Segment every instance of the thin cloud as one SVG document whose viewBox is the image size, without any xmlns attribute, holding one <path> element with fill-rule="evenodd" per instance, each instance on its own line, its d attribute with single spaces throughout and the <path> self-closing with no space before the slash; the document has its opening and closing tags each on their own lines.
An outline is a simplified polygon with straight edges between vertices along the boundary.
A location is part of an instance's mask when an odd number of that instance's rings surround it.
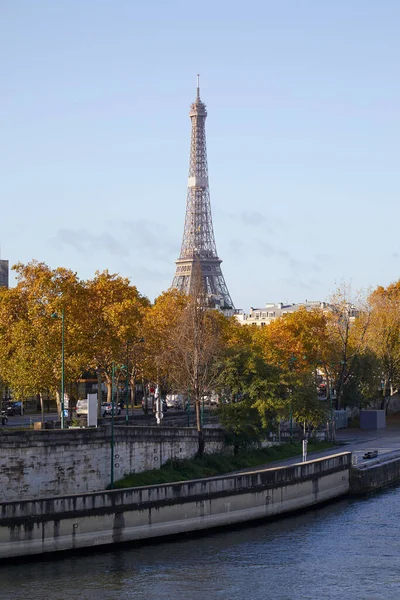
<svg viewBox="0 0 400 600">
<path fill-rule="evenodd" d="M 293 257 L 287 250 L 274 246 L 268 242 L 258 239 L 256 242 L 258 250 L 262 255 L 268 258 L 274 258 L 281 259 L 288 264 L 295 275 L 301 275 L 311 270 L 318 273 L 321 272 L 321 267 L 317 263 L 308 261 L 303 261 Z"/>
<path fill-rule="evenodd" d="M 172 241 L 167 239 L 166 226 L 158 222 L 144 219 L 139 219 L 134 221 L 128 221 L 118 224 L 119 228 L 124 228 L 130 241 L 130 245 L 135 248 L 145 250 L 151 259 L 169 263 L 178 258 L 180 245 L 177 241 Z"/>
<path fill-rule="evenodd" d="M 258 211 L 244 211 L 240 213 L 231 213 L 218 208 L 214 210 L 216 219 L 225 221 L 229 220 L 251 228 L 256 227 L 263 227 L 266 233 L 270 234 L 274 233 L 274 227 L 280 227 L 282 224 L 282 220 L 272 215 L 267 216 Z"/>
<path fill-rule="evenodd" d="M 239 217 L 244 224 L 248 226 L 258 226 L 262 225 L 263 226 L 268 223 L 267 219 L 264 215 L 256 211 L 251 212 L 243 212 Z M 267 226 L 270 228 L 270 225 Z"/>
<path fill-rule="evenodd" d="M 127 246 L 116 239 L 109 233 L 94 234 L 83 228 L 76 230 L 63 228 L 58 231 L 56 237 L 52 239 L 56 245 L 69 246 L 81 253 L 93 253 L 93 251 L 97 251 L 106 250 L 109 254 L 117 256 L 127 256 L 129 253 Z"/>
<path fill-rule="evenodd" d="M 120 257 L 127 257 L 133 254 L 136 258 L 140 252 L 140 260 L 159 261 L 169 263 L 173 262 L 179 255 L 179 245 L 166 239 L 165 228 L 162 224 L 146 220 L 136 220 L 138 221 L 118 222 L 107 223 L 107 227 L 114 231 L 118 231 L 123 242 L 108 232 L 96 234 L 83 228 L 73 229 L 61 228 L 52 240 L 56 246 L 69 246 L 81 254 L 91 254 L 95 252 L 101 252 Z"/>
</svg>

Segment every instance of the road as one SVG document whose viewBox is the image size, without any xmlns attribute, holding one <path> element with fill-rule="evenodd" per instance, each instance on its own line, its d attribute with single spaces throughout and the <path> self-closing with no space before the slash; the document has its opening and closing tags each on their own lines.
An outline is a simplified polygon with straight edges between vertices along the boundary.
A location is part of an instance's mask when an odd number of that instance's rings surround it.
<svg viewBox="0 0 400 600">
<path fill-rule="evenodd" d="M 28 427 L 34 423 L 41 421 L 41 414 L 27 414 L 22 415 L 9 416 L 7 425 L 3 426 L 4 428 L 15 427 Z M 44 417 L 46 421 L 55 421 L 59 420 L 58 414 L 54 413 L 45 413 Z"/>
<path fill-rule="evenodd" d="M 6 428 L 20 428 L 32 426 L 34 422 L 41 422 L 41 413 L 27 413 L 22 416 L 18 415 L 8 417 L 8 423 L 2 427 Z M 44 421 L 59 421 L 59 417 L 57 413 L 44 413 Z M 126 412 L 124 408 L 118 418 L 116 415 L 116 424 L 120 424 L 125 421 Z M 134 417 L 139 416 L 144 416 L 143 410 L 140 408 L 135 408 L 134 413 Z M 169 414 L 177 416 L 176 412 L 171 410 L 167 412 Z M 109 421 L 112 417 L 108 415 L 105 419 Z M 131 410 L 129 410 L 129 414 L 132 415 Z M 150 413 L 149 418 L 153 415 Z"/>
<path fill-rule="evenodd" d="M 41 421 L 41 413 L 30 414 L 32 413 L 28 413 L 21 416 L 22 415 L 9 416 L 7 425 L 2 427 L 9 428 L 28 427 L 32 425 L 33 423 Z M 45 422 L 50 421 L 59 421 L 59 415 L 56 413 L 45 413 L 44 418 Z M 135 410 L 135 414 L 142 414 L 142 410 L 137 409 L 139 410 Z M 120 416 L 125 416 L 125 410 L 123 410 Z"/>
<path fill-rule="evenodd" d="M 352 452 L 354 457 L 353 460 L 355 464 L 362 464 L 369 461 L 362 458 L 366 451 L 377 450 L 380 457 L 400 451 L 400 421 L 389 421 L 386 429 L 369 431 L 356 429 L 341 429 L 336 432 L 336 447 L 317 452 L 309 453 L 307 458 L 310 459 L 322 458 L 342 452 Z M 243 469 L 234 472 L 242 472 L 286 466 L 301 462 L 301 456 L 297 456 L 290 458 L 273 462 L 250 469 Z"/>
</svg>

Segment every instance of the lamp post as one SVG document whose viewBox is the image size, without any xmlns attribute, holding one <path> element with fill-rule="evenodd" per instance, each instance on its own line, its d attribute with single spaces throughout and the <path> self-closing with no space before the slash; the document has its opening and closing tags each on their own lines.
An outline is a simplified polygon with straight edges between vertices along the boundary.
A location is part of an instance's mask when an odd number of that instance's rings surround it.
<svg viewBox="0 0 400 600">
<path fill-rule="evenodd" d="M 59 319 L 61 318 L 62 326 L 62 343 L 61 366 L 61 429 L 64 429 L 65 425 L 64 408 L 64 336 L 64 307 L 61 311 L 61 316 L 57 313 L 51 314 L 52 318 Z"/>
<path fill-rule="evenodd" d="M 115 406 L 114 397 L 115 375 L 115 364 L 113 361 L 112 366 L 112 395 L 111 402 L 112 406 L 111 417 L 111 448 L 110 446 L 111 454 L 111 460 L 110 485 L 110 489 L 114 489 L 114 410 Z"/>
<path fill-rule="evenodd" d="M 292 445 L 293 441 L 293 411 L 292 402 L 293 392 L 293 388 L 290 388 L 290 442 Z M 297 358 L 294 354 L 292 354 L 290 359 L 289 360 L 289 372 L 293 372 L 295 361 L 296 363 Z"/>
<path fill-rule="evenodd" d="M 125 417 L 126 425 L 130 424 L 129 423 L 129 407 L 128 409 L 129 403 L 128 404 L 129 398 L 129 361 L 128 348 L 129 342 L 127 342 L 127 346 L 126 365 L 126 372 L 125 387 L 126 391 L 125 395 L 126 413 Z M 134 409 L 134 408 L 133 408 L 132 413 L 133 415 Z"/>
</svg>

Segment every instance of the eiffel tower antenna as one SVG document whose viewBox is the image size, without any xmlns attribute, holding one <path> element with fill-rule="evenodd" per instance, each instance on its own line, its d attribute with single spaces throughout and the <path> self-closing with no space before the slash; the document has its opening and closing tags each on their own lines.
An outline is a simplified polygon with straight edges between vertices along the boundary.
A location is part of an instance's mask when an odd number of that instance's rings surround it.
<svg viewBox="0 0 400 600">
<path fill-rule="evenodd" d="M 200 76 L 197 74 L 197 89 L 196 100 L 191 106 L 189 115 L 191 120 L 191 145 L 185 222 L 181 250 L 179 258 L 176 262 L 176 270 L 172 286 L 187 294 L 191 294 L 192 284 L 192 274 L 195 263 L 200 264 L 205 292 L 210 306 L 217 306 L 226 311 L 232 311 L 234 306 L 224 279 L 221 268 L 221 261 L 217 253 L 212 222 L 209 188 L 205 127 L 205 122 L 207 115 L 206 105 L 200 100 Z"/>
</svg>

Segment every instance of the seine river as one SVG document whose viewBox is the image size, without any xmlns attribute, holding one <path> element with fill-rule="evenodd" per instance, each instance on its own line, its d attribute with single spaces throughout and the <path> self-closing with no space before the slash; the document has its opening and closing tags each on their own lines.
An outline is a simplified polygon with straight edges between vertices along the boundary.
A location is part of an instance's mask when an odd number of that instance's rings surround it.
<svg viewBox="0 0 400 600">
<path fill-rule="evenodd" d="M 400 597 L 400 487 L 366 499 L 340 501 L 323 508 L 272 522 L 255 525 L 242 529 L 219 532 L 203 537 L 100 553 L 0 567 L 0 598 L 10 600 L 125 600 L 132 599 L 155 600 L 314 600 L 318 599 L 357 600 L 394 600 Z"/>
</svg>

